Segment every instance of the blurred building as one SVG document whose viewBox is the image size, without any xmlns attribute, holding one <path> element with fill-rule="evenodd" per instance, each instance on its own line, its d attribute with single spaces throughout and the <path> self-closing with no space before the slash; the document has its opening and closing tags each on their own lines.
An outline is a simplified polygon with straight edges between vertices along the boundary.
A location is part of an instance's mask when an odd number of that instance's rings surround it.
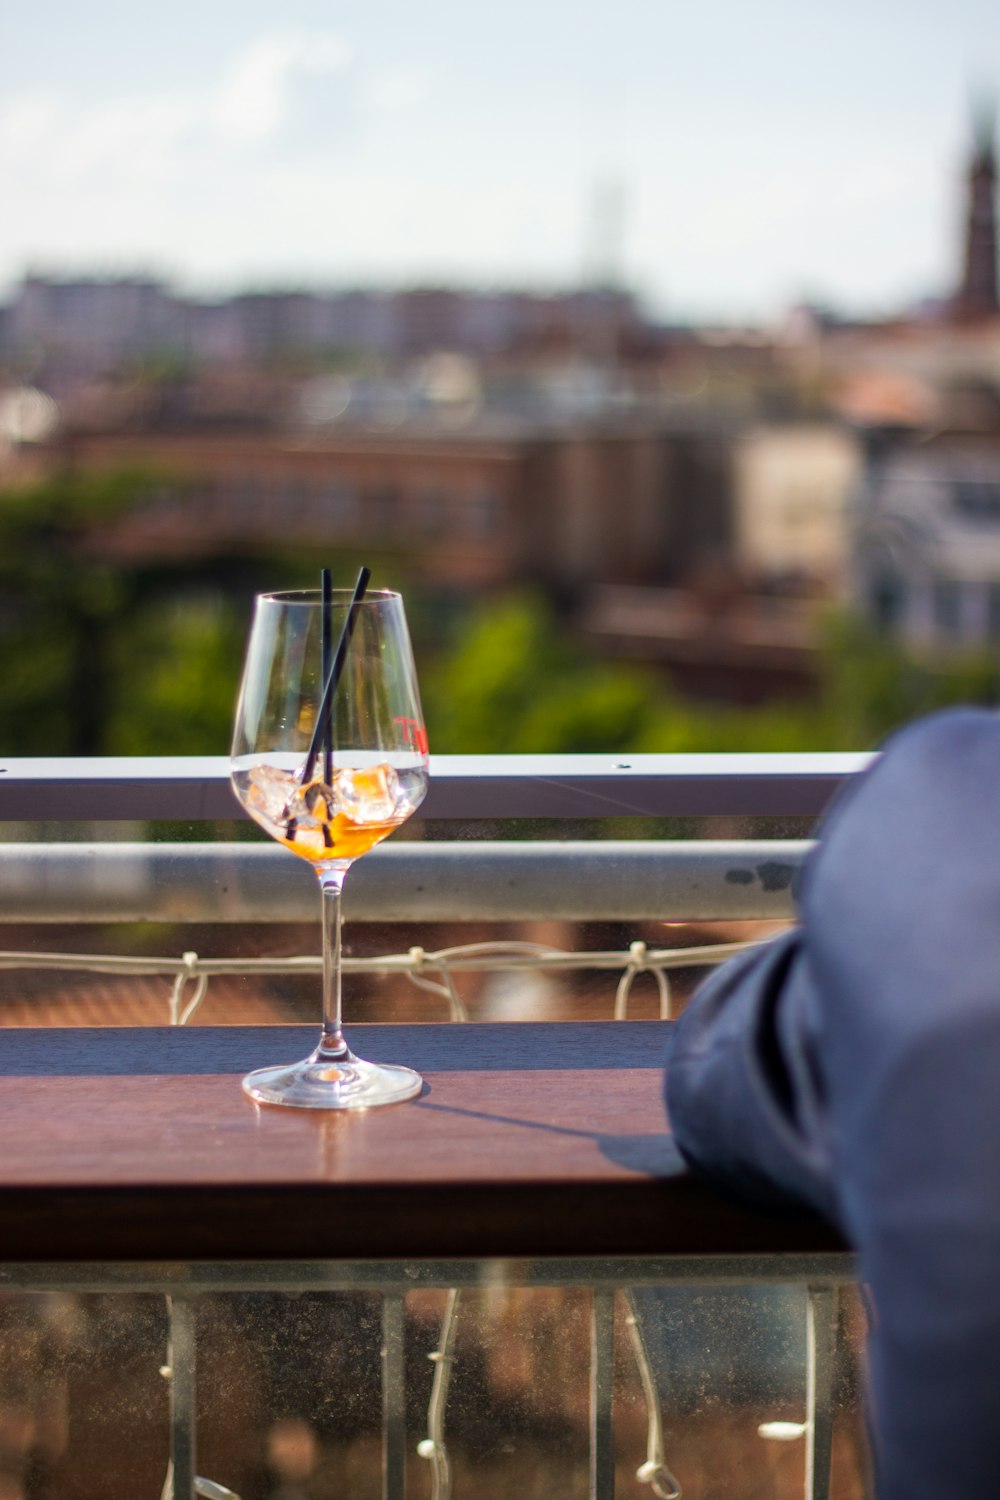
<svg viewBox="0 0 1000 1500">
<path fill-rule="evenodd" d="M 660 423 L 603 419 L 554 426 L 537 421 L 508 422 L 498 429 L 475 422 L 454 433 L 414 420 L 383 431 L 348 423 L 317 431 L 168 430 L 65 434 L 52 461 L 79 471 L 133 469 L 150 474 L 146 499 L 105 533 L 101 544 L 123 558 L 190 557 L 337 548 L 406 566 L 407 575 L 458 593 L 534 581 L 566 599 L 576 598 L 599 580 L 646 582 L 678 579 L 730 546 L 726 448 L 716 432 L 665 429 Z"/>
<path fill-rule="evenodd" d="M 127 363 L 170 355 L 183 358 L 195 366 L 259 363 L 311 355 L 351 354 L 375 358 L 406 359 L 441 349 L 482 357 L 506 352 L 554 350 L 602 358 L 640 340 L 648 321 L 630 293 L 612 288 L 590 288 L 551 294 L 430 287 L 380 291 L 368 289 L 248 291 L 214 301 L 182 296 L 153 278 L 63 278 L 31 274 L 19 285 L 8 307 L 0 309 L 0 359 L 45 372 L 55 384 L 88 373 L 108 373 Z"/>
<path fill-rule="evenodd" d="M 808 599 L 749 593 L 738 579 L 722 571 L 706 573 L 695 585 L 681 589 L 603 584 L 592 591 L 578 621 L 587 642 L 603 655 L 660 668 L 683 695 L 709 702 L 753 705 L 777 698 L 787 700 L 807 695 L 816 685 L 819 639 L 815 602 Z"/>
<path fill-rule="evenodd" d="M 1000 424 L 992 431 L 974 433 L 948 432 L 916 443 L 900 434 L 874 443 L 857 534 L 856 591 L 860 607 L 884 631 L 917 648 L 950 649 L 1000 643 Z"/>
<path fill-rule="evenodd" d="M 63 377 L 111 368 L 144 353 L 181 345 L 182 323 L 176 301 L 164 285 L 148 277 L 126 277 L 110 279 L 59 279 L 30 274 L 24 281 L 7 310 L 1 328 L 5 356 L 32 368 L 47 367 Z"/>
<path fill-rule="evenodd" d="M 827 595 L 842 594 L 849 580 L 852 549 L 853 509 L 862 469 L 862 449 L 856 433 L 843 423 L 813 421 L 751 426 L 744 431 L 734 449 L 734 562 L 750 586 L 769 588 L 780 586 Z"/>
</svg>

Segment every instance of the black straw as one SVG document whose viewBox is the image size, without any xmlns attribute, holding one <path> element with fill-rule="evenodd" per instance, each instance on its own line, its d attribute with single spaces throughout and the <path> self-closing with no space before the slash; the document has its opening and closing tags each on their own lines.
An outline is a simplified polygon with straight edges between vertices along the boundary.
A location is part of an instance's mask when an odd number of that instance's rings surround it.
<svg viewBox="0 0 1000 1500">
<path fill-rule="evenodd" d="M 321 643 L 321 681 L 325 684 L 329 674 L 332 658 L 332 584 L 330 568 L 324 567 L 321 572 L 322 628 Z M 332 782 L 332 754 L 333 718 L 332 705 L 323 728 L 323 784 L 329 786 Z"/>
<path fill-rule="evenodd" d="M 369 569 L 361 567 L 353 595 L 329 672 L 326 678 L 303 771 L 303 784 L 311 779 L 315 762 L 324 733 L 324 728 L 329 722 L 333 700 L 343 669 L 356 622 L 358 607 L 365 593 L 371 575 Z"/>
</svg>

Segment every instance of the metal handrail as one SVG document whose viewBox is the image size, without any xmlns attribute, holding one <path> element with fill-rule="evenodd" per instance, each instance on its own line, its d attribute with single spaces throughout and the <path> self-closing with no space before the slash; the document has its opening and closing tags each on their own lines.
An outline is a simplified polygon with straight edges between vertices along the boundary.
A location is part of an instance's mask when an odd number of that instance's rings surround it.
<svg viewBox="0 0 1000 1500">
<path fill-rule="evenodd" d="M 345 888 L 345 915 L 353 920 L 386 922 L 528 920 L 543 913 L 553 919 L 584 921 L 788 919 L 793 913 L 793 886 L 812 845 L 807 841 L 619 841 L 397 842 L 375 850 L 357 863 Z M 315 878 L 310 867 L 261 835 L 261 843 L 12 843 L 0 845 L 0 922 L 294 922 L 315 916 Z"/>
<path fill-rule="evenodd" d="M 797 754 L 486 755 L 432 757 L 430 789 L 420 816 L 433 819 L 590 818 L 662 816 L 814 816 L 821 812 L 842 782 L 868 765 L 870 755 L 850 753 L 805 753 Z M 0 760 L 0 821 L 71 820 L 213 820 L 245 817 L 230 788 L 228 760 L 224 756 L 180 757 L 11 758 Z"/>
</svg>

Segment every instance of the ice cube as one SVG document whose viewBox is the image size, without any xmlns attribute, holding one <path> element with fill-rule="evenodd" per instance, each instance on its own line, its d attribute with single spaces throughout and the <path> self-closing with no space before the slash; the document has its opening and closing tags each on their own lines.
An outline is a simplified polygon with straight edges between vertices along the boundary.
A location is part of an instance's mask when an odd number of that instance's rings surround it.
<svg viewBox="0 0 1000 1500">
<path fill-rule="evenodd" d="M 247 801 L 250 808 L 271 822 L 282 823 L 288 816 L 287 810 L 291 798 L 298 789 L 294 775 L 288 771 L 264 764 L 253 767 L 248 774 L 249 787 Z"/>
<path fill-rule="evenodd" d="M 427 785 L 427 778 L 424 772 L 410 769 L 397 773 L 396 816 L 401 819 L 408 818 L 420 805 L 426 795 Z"/>
<path fill-rule="evenodd" d="M 334 796 L 330 788 L 324 785 L 321 780 L 315 779 L 302 786 L 296 785 L 289 799 L 288 808 L 290 815 L 295 818 L 299 827 L 314 828 L 330 822 L 336 810 Z"/>
<path fill-rule="evenodd" d="M 381 764 L 370 768 L 340 771 L 334 778 L 337 801 L 340 809 L 353 823 L 363 825 L 388 822 L 396 817 L 399 793 L 398 779 L 395 771 L 389 764 Z"/>
</svg>

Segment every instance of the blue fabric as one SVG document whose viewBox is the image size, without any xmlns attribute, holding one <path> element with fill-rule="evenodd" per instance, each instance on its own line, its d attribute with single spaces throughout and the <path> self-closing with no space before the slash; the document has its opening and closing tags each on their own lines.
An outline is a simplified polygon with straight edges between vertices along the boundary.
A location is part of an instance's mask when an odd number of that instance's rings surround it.
<svg viewBox="0 0 1000 1500">
<path fill-rule="evenodd" d="M 1000 1493 L 1000 720 L 985 712 L 961 709 L 924 720 L 892 738 L 875 765 L 839 798 L 826 819 L 800 887 L 798 928 L 720 970 L 700 989 L 672 1031 L 667 1062 L 667 1105 L 677 1145 L 691 1166 L 723 1191 L 771 1208 L 816 1210 L 832 1219 L 855 1247 L 875 1306 L 869 1353 L 878 1500 L 908 1500 L 935 1493 L 953 1500 L 996 1500 Z"/>
</svg>

